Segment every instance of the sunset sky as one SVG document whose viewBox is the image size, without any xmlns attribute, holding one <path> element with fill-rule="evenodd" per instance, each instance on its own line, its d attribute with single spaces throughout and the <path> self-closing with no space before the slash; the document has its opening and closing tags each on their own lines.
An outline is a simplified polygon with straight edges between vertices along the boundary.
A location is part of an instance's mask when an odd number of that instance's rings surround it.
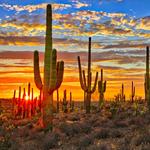
<svg viewBox="0 0 150 150">
<path fill-rule="evenodd" d="M 105 95 L 106 99 L 112 99 L 114 95 L 120 92 L 121 84 L 124 83 L 126 96 L 128 99 L 131 94 L 131 83 L 133 80 L 136 87 L 136 95 L 144 97 L 144 84 L 145 62 L 145 49 L 146 45 L 150 45 L 150 0 L 11 0 L 0 0 L 0 98 L 11 98 L 13 95 L 13 89 L 17 90 L 19 86 L 26 87 L 30 81 L 37 95 L 38 91 L 36 87 L 35 87 L 33 75 L 33 51 L 36 50 L 40 51 L 41 69 L 41 76 L 43 69 L 43 53 L 45 49 L 44 41 L 45 31 L 45 10 L 47 3 L 53 3 L 53 47 L 58 50 L 58 60 L 64 60 L 65 66 L 64 80 L 60 89 L 62 95 L 62 90 L 67 89 L 69 97 L 69 92 L 73 91 L 73 99 L 78 100 L 83 100 L 83 92 L 80 87 L 77 62 L 77 55 L 81 56 L 82 66 L 83 68 L 87 69 L 87 63 L 88 37 L 92 36 L 92 66 L 93 82 L 94 80 L 96 71 L 99 71 L 99 80 L 100 78 L 100 69 L 104 68 L 104 77 L 107 82 L 107 89 Z M 93 95 L 92 99 L 98 99 L 98 92 L 96 91 Z"/>
</svg>

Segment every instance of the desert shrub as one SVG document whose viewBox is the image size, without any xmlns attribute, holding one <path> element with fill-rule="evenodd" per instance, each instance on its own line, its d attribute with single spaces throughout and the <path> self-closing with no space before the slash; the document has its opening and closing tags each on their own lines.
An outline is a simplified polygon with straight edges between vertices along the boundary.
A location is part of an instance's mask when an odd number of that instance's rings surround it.
<svg viewBox="0 0 150 150">
<path fill-rule="evenodd" d="M 38 144 L 37 142 L 33 141 L 25 141 L 20 145 L 21 146 L 14 150 L 42 150 Z"/>
<path fill-rule="evenodd" d="M 69 117 L 68 120 L 73 121 L 79 121 L 80 119 L 81 118 L 77 115 L 73 115 Z"/>
<path fill-rule="evenodd" d="M 82 150 L 84 148 L 85 150 L 85 147 L 90 146 L 88 145 L 92 144 L 93 140 L 89 135 L 84 135 L 86 136 L 83 136 L 77 140 L 74 144 L 79 148 L 77 149 L 81 149 Z"/>
<path fill-rule="evenodd" d="M 91 105 L 91 111 L 97 111 L 98 110 L 96 106 L 95 105 Z"/>
<path fill-rule="evenodd" d="M 18 150 L 21 146 L 21 145 L 17 140 L 13 138 L 12 140 L 12 137 L 10 141 L 11 145 L 10 150 Z"/>
<path fill-rule="evenodd" d="M 129 120 L 129 124 L 135 125 L 140 127 L 144 125 L 142 124 L 145 124 L 145 120 L 147 120 L 139 116 L 136 117 L 132 118 Z"/>
<path fill-rule="evenodd" d="M 0 139 L 0 150 L 8 150 L 11 146 L 10 138 L 6 135 Z"/>
<path fill-rule="evenodd" d="M 1 125 L 0 127 L 0 136 L 5 136 L 6 132 L 5 130 Z"/>
<path fill-rule="evenodd" d="M 31 130 L 29 134 L 29 138 L 27 139 L 29 139 L 33 140 L 31 139 L 36 140 L 41 140 L 44 136 L 45 135 L 44 132 L 39 132 L 33 131 Z"/>
<path fill-rule="evenodd" d="M 48 149 L 53 148 L 57 146 L 58 144 L 59 139 L 60 139 L 58 134 L 54 133 L 49 133 L 47 134 L 46 134 L 44 138 L 42 140 L 42 145 L 44 150 L 50 150 Z"/>
<path fill-rule="evenodd" d="M 101 144 L 99 145 L 97 150 L 112 150 L 111 144 L 110 146 L 107 142 L 107 144 L 105 143 L 103 144 Z"/>
<path fill-rule="evenodd" d="M 147 144 L 144 144 L 140 145 L 140 150 L 150 150 L 150 145 L 149 144 L 145 145 Z"/>
<path fill-rule="evenodd" d="M 85 133 L 89 133 L 91 130 L 91 126 L 89 122 L 82 122 L 84 123 L 79 123 L 80 132 Z"/>
<path fill-rule="evenodd" d="M 128 127 L 128 121 L 127 120 L 119 121 L 121 120 L 116 120 L 114 123 L 115 127 L 119 128 L 123 128 Z"/>
<path fill-rule="evenodd" d="M 111 150 L 112 149 L 111 146 L 110 146 L 107 144 L 102 144 L 100 145 L 92 145 L 88 146 L 87 150 Z"/>
<path fill-rule="evenodd" d="M 16 137 L 28 137 L 30 132 L 29 129 L 24 127 L 25 128 L 18 128 L 14 129 L 13 135 Z"/>
<path fill-rule="evenodd" d="M 59 129 L 62 130 L 60 131 L 66 134 L 68 136 L 74 136 L 76 134 L 80 133 L 80 128 L 78 124 L 76 123 L 70 124 L 66 123 L 62 123 L 59 125 Z"/>
<path fill-rule="evenodd" d="M 131 150 L 130 146 L 127 144 L 123 144 L 125 143 L 121 144 L 120 145 L 118 149 L 119 150 Z"/>
<path fill-rule="evenodd" d="M 138 146 L 142 144 L 150 144 L 150 133 L 146 133 L 141 135 L 140 135 L 135 138 L 134 143 L 137 147 Z"/>
<path fill-rule="evenodd" d="M 92 133 L 94 138 L 101 139 L 109 138 L 110 134 L 109 136 L 110 131 L 111 130 L 106 128 L 102 128 L 98 130 L 94 130 L 96 131 Z"/>
<path fill-rule="evenodd" d="M 109 111 L 110 111 L 112 116 L 110 117 L 114 118 L 118 112 L 119 110 L 119 106 L 120 106 L 118 102 L 117 101 L 113 101 L 110 103 L 110 107 Z"/>
<path fill-rule="evenodd" d="M 112 129 L 110 135 L 112 138 L 120 138 L 124 136 L 122 132 L 118 130 L 114 129 Z"/>
</svg>

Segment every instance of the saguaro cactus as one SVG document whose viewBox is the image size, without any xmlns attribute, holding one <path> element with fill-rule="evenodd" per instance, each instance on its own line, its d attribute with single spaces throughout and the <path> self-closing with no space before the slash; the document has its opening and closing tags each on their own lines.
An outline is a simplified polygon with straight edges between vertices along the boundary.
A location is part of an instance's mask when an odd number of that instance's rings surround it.
<svg viewBox="0 0 150 150">
<path fill-rule="evenodd" d="M 122 83 L 121 93 L 120 97 L 121 101 L 125 101 L 125 99 L 124 88 L 124 84 Z"/>
<path fill-rule="evenodd" d="M 63 112 L 66 113 L 68 112 L 67 105 L 68 104 L 67 97 L 67 92 L 68 91 L 64 90 L 64 95 L 62 104 Z"/>
<path fill-rule="evenodd" d="M 149 48 L 147 45 L 146 50 L 146 68 L 145 81 L 145 100 L 147 101 L 149 109 L 150 111 L 150 83 L 149 70 Z"/>
<path fill-rule="evenodd" d="M 26 95 L 26 91 L 24 87 L 23 99 L 22 97 L 23 105 L 22 103 L 23 107 L 23 111 L 22 109 L 23 116 L 21 117 L 25 118 L 26 114 L 26 108 L 27 110 L 26 106 L 27 108 L 26 103 L 26 99 L 25 101 Z"/>
<path fill-rule="evenodd" d="M 40 75 L 39 64 L 39 56 L 38 51 L 35 51 L 34 54 L 34 77 L 35 83 L 38 89 L 43 91 L 43 100 L 42 104 L 43 110 L 42 123 L 45 128 L 50 129 L 51 129 L 52 125 L 53 113 L 53 92 L 59 88 L 62 82 L 63 78 L 64 67 L 64 63 L 63 61 L 57 62 L 57 51 L 54 49 L 52 49 L 52 7 L 49 3 L 47 6 L 46 25 L 46 34 L 45 47 L 44 66 L 44 76 L 43 83 L 42 85 L 42 80 Z"/>
<path fill-rule="evenodd" d="M 106 81 L 103 82 L 103 69 L 101 69 L 101 79 L 102 80 L 98 81 L 98 85 L 99 99 L 99 107 L 101 107 L 103 105 L 104 101 L 104 94 L 106 90 Z"/>
<path fill-rule="evenodd" d="M 72 101 L 72 92 L 70 92 L 70 107 L 71 109 Z"/>
<path fill-rule="evenodd" d="M 96 76 L 93 88 L 92 89 L 91 83 L 92 85 L 92 79 L 91 64 L 91 37 L 89 37 L 89 41 L 88 56 L 88 66 L 87 77 L 87 81 L 85 76 L 85 72 L 84 69 L 83 71 L 81 67 L 80 56 L 78 56 L 78 60 L 79 74 L 80 83 L 81 87 L 84 91 L 85 104 L 86 106 L 85 105 L 86 111 L 86 113 L 90 113 L 91 96 L 91 94 L 95 92 L 98 78 L 98 73 L 97 71 Z"/>
<path fill-rule="evenodd" d="M 31 91 L 30 93 L 31 88 L 31 84 L 29 83 L 28 83 L 28 90 L 27 103 L 27 117 L 31 117 L 30 110 L 31 105 L 30 104 L 30 95 Z"/>
<path fill-rule="evenodd" d="M 16 99 L 16 90 L 14 90 L 14 92 L 12 102 L 12 114 L 14 118 L 15 115 L 15 111 Z"/>
<path fill-rule="evenodd" d="M 131 98 L 132 104 L 134 102 L 135 92 L 135 87 L 133 81 L 132 81 L 131 94 Z"/>
<path fill-rule="evenodd" d="M 70 112 L 73 112 L 74 110 L 74 101 L 72 99 L 72 92 L 70 92 Z"/>
</svg>

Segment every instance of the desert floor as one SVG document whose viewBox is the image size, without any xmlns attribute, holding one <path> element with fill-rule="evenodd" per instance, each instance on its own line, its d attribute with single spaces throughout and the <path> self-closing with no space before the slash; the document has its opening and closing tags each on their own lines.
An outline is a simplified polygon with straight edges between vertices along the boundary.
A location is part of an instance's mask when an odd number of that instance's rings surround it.
<svg viewBox="0 0 150 150">
<path fill-rule="evenodd" d="M 102 110 L 100 111 L 97 110 L 96 103 L 92 103 L 91 110 L 91 114 L 86 114 L 84 110 L 81 107 L 81 103 L 80 105 L 76 104 L 74 112 L 54 114 L 54 123 L 53 132 L 46 133 L 41 129 L 39 127 L 37 123 L 37 117 L 32 118 L 32 120 L 26 119 L 21 120 L 17 119 L 13 120 L 10 114 L 9 101 L 1 102 L 1 106 L 0 125 L 0 150 L 10 149 L 11 150 L 47 150 L 51 149 L 56 150 L 116 150 L 150 150 L 150 114 L 147 108 L 145 103 L 140 102 L 136 103 L 126 102 L 118 102 L 116 103 L 106 102 Z"/>
</svg>

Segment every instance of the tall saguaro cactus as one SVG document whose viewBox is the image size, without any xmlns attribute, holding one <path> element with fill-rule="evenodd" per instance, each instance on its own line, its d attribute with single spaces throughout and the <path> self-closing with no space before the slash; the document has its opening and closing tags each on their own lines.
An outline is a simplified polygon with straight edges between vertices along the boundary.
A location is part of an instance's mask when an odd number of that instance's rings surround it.
<svg viewBox="0 0 150 150">
<path fill-rule="evenodd" d="M 149 48 L 147 45 L 146 50 L 146 68 L 145 81 L 145 100 L 147 101 L 149 109 L 150 111 L 150 83 L 149 70 Z"/>
<path fill-rule="evenodd" d="M 84 91 L 85 97 L 84 95 L 85 99 L 85 103 L 86 113 L 90 113 L 91 96 L 91 94 L 95 92 L 98 78 L 98 73 L 97 71 L 95 81 L 94 84 L 93 88 L 92 86 L 92 79 L 91 64 L 91 37 L 89 37 L 89 41 L 88 56 L 88 66 L 87 77 L 87 81 L 85 75 L 85 70 L 82 70 L 81 66 L 80 57 L 81 56 L 78 56 L 78 60 L 79 74 L 80 83 L 81 87 Z"/>
<path fill-rule="evenodd" d="M 42 101 L 43 115 L 42 119 L 43 121 L 43 126 L 48 129 L 50 129 L 52 126 L 53 112 L 53 92 L 59 88 L 62 82 L 63 78 L 64 67 L 64 63 L 63 61 L 57 62 L 57 51 L 54 49 L 52 49 L 52 8 L 51 4 L 48 4 L 47 6 L 46 25 L 46 33 L 45 46 L 44 65 L 44 76 L 43 83 L 40 75 L 39 64 L 39 56 L 38 51 L 35 51 L 34 54 L 34 77 L 35 83 L 38 89 L 43 91 L 43 103 Z"/>
<path fill-rule="evenodd" d="M 102 80 L 98 81 L 98 85 L 99 99 L 99 107 L 101 107 L 103 105 L 104 101 L 104 94 L 106 90 L 106 81 L 103 82 L 103 69 L 101 69 L 101 79 Z"/>
<path fill-rule="evenodd" d="M 131 94 L 131 98 L 132 104 L 134 102 L 135 92 L 135 87 L 133 81 L 132 81 Z"/>
</svg>

